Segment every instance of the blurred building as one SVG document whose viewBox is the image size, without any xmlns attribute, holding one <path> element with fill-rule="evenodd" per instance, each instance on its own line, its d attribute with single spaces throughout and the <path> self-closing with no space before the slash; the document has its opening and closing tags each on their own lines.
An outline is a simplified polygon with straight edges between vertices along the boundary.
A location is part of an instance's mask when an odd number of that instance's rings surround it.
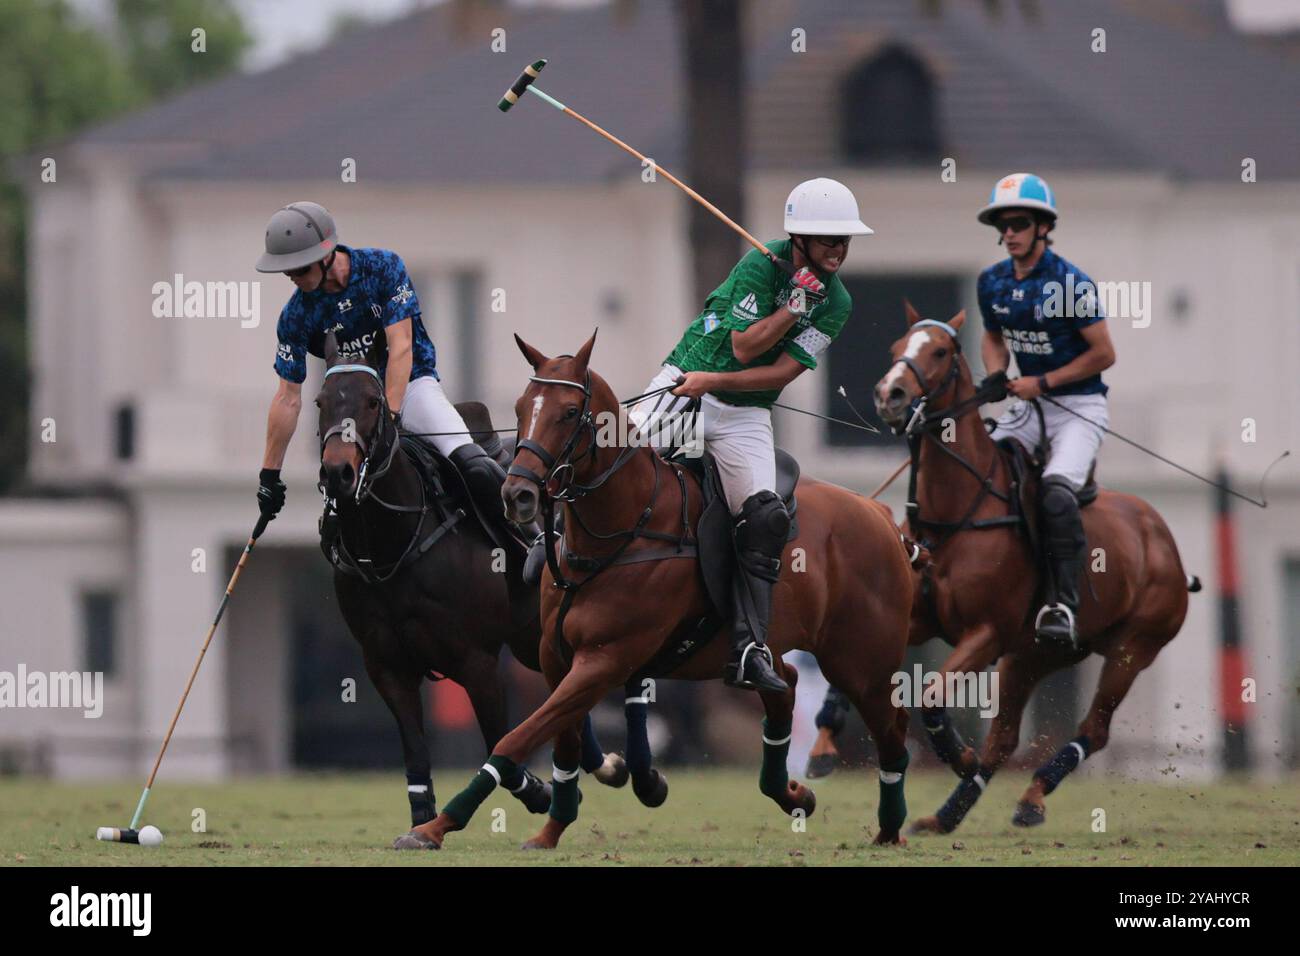
<svg viewBox="0 0 1300 956">
<path fill-rule="evenodd" d="M 526 61 L 552 58 L 540 85 L 680 174 L 687 96 L 672 5 L 645 3 L 567 10 L 469 10 L 449 4 L 355 33 L 266 72 L 231 77 L 51 146 L 21 169 L 31 205 L 32 496 L 0 501 L 1 669 L 107 670 L 105 716 L 63 711 L 0 711 L 0 747 L 35 749 L 58 775 L 114 774 L 147 767 L 255 513 L 253 495 L 274 379 L 275 323 L 290 283 L 252 271 L 268 215 L 287 201 L 312 198 L 334 211 L 344 243 L 395 248 L 410 268 L 450 395 L 485 400 L 504 426 L 525 380 L 512 331 L 549 353 L 572 351 L 598 326 L 594 364 L 623 395 L 638 392 L 693 315 L 685 200 L 668 182 L 648 183 L 630 158 L 532 98 L 505 116 L 493 104 Z M 1112 427 L 1203 473 L 1221 456 L 1247 492 L 1281 449 L 1300 447 L 1300 129 L 1297 45 L 1235 32 L 1218 3 L 1039 2 L 1035 17 L 1010 4 L 993 17 L 974 4 L 879 3 L 758 1 L 748 8 L 747 228 L 776 238 L 787 189 L 812 175 L 834 176 L 852 187 L 876 236 L 856 242 L 843 274 L 856 301 L 854 318 L 821 367 L 786 390 L 785 402 L 842 417 L 841 384 L 863 412 L 889 343 L 903 331 L 902 294 L 933 318 L 974 309 L 974 277 L 1001 253 L 974 215 L 999 175 L 1030 168 L 1054 184 L 1062 211 L 1055 249 L 1098 279 L 1151 283 L 1150 321 L 1111 320 L 1120 362 L 1110 373 Z M 184 714 L 167 766 L 178 776 L 287 768 L 321 701 L 336 701 L 343 676 L 366 683 L 356 653 L 323 666 L 312 650 L 324 629 L 342 630 L 316 543 L 315 447 L 309 400 L 286 466 L 288 506 L 261 543 Z M 1147 775 L 1174 765 L 1183 776 L 1213 773 L 1219 744 L 1211 491 L 1112 439 L 1098 469 L 1105 484 L 1150 498 L 1170 522 L 1188 569 L 1207 581 L 1180 636 L 1138 682 L 1097 765 Z M 1248 672 L 1259 680 L 1251 737 L 1259 767 L 1294 766 L 1300 735 L 1300 476 L 1290 461 L 1271 477 L 1269 510 L 1239 510 Z M 779 411 L 778 436 L 809 472 L 861 490 L 873 489 L 906 454 L 896 438 L 872 441 Z M 257 282 L 257 319 L 155 317 L 156 285 Z M 1095 659 L 1076 680 L 1080 713 L 1095 686 Z M 40 182 L 42 156 L 57 160 L 57 183 Z M 491 52 L 492 29 L 505 28 L 508 53 Z M 967 355 L 977 361 L 978 322 L 970 323 Z M 902 482 L 885 496 L 901 518 Z M 312 395 L 322 370 L 314 362 L 303 394 Z M 1243 420 L 1253 420 L 1257 441 L 1243 442 Z"/>
</svg>

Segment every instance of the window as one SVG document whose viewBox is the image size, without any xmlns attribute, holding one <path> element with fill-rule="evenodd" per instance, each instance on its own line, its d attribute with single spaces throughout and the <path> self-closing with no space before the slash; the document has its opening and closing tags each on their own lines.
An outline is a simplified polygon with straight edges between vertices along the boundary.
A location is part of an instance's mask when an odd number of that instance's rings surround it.
<svg viewBox="0 0 1300 956">
<path fill-rule="evenodd" d="M 102 672 L 106 678 L 114 675 L 117 653 L 117 594 L 107 591 L 89 591 L 82 594 L 81 607 L 84 642 L 85 669 L 91 672 Z"/>
<path fill-rule="evenodd" d="M 826 395 L 824 408 L 827 414 L 851 421 L 855 419 L 837 390 L 843 386 L 851 403 L 868 421 L 882 430 L 880 435 L 831 423 L 826 424 L 826 443 L 833 447 L 874 447 L 898 444 L 900 440 L 883 428 L 875 415 L 872 393 L 875 384 L 888 368 L 890 347 L 907 329 L 903 301 L 907 298 L 923 317 L 947 320 L 961 309 L 964 277 L 953 275 L 915 274 L 848 276 L 841 278 L 853 301 L 853 313 L 834 343 L 826 352 L 825 374 L 820 376 Z"/>
<path fill-rule="evenodd" d="M 938 158 L 940 149 L 934 83 L 926 66 L 913 54 L 901 46 L 891 45 L 858 66 L 845 78 L 841 94 L 841 145 L 848 161 L 861 164 L 880 164 Z"/>
</svg>

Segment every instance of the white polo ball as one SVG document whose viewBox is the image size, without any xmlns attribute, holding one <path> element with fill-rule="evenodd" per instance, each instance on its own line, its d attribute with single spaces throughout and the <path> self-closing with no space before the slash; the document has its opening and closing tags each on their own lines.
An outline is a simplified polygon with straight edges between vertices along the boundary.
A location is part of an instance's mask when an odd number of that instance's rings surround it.
<svg viewBox="0 0 1300 956">
<path fill-rule="evenodd" d="M 157 846 L 162 844 L 163 840 L 163 836 L 160 830 L 151 824 L 142 828 L 139 832 L 139 844 L 147 846 Z"/>
</svg>

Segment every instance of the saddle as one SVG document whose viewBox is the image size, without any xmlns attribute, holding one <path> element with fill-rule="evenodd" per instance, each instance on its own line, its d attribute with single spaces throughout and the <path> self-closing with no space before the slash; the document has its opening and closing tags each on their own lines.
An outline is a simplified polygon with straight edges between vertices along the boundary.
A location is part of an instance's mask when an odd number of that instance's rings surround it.
<svg viewBox="0 0 1300 956">
<path fill-rule="evenodd" d="M 713 456 L 706 450 L 700 457 L 671 459 L 695 476 L 700 485 L 703 498 L 703 509 L 696 529 L 699 568 L 713 607 L 727 619 L 731 615 L 731 579 L 734 568 L 733 521 Z M 778 447 L 775 451 L 776 467 L 776 492 L 782 499 L 792 522 L 787 540 L 793 540 L 798 536 L 796 486 L 801 473 L 797 459 Z"/>
<path fill-rule="evenodd" d="M 1042 521 L 1039 503 L 1039 491 L 1044 463 L 1038 449 L 1030 451 L 1017 439 L 1005 438 L 995 442 L 1011 476 L 1011 497 L 1014 513 L 1018 518 L 1035 566 L 1041 569 L 1046 567 L 1046 556 L 1042 539 Z M 1095 478 L 1096 466 L 1094 462 L 1084 486 L 1077 495 L 1081 509 L 1095 501 L 1099 491 Z"/>
<path fill-rule="evenodd" d="M 696 528 L 696 565 L 711 606 L 710 612 L 698 619 L 684 622 L 677 628 L 657 654 L 635 675 L 635 680 L 668 676 L 717 635 L 732 616 L 731 585 L 736 566 L 733 539 L 733 519 L 713 456 L 706 450 L 700 457 L 687 458 L 664 457 L 695 476 L 701 487 L 703 506 Z M 782 499 L 792 521 L 787 541 L 794 540 L 798 536 L 796 486 L 801 473 L 797 460 L 779 447 L 775 451 L 776 467 L 776 492 Z"/>
</svg>

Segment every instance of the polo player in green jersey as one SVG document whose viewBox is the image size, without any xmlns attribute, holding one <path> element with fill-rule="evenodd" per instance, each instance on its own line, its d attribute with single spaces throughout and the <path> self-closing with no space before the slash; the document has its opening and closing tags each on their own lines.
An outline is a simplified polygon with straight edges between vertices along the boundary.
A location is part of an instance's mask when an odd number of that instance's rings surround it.
<svg viewBox="0 0 1300 956">
<path fill-rule="evenodd" d="M 784 226 L 790 237 L 765 244 L 770 253 L 795 265 L 792 277 L 755 248 L 744 256 L 706 302 L 645 392 L 654 392 L 677 383 L 675 389 L 631 407 L 628 417 L 641 432 L 653 433 L 667 416 L 679 417 L 695 398 L 700 400 L 694 435 L 712 453 L 732 515 L 739 572 L 734 576 L 732 660 L 725 673 L 726 683 L 739 688 L 785 691 L 788 685 L 776 674 L 766 642 L 774 589 L 791 520 L 777 492 L 771 410 L 782 389 L 807 369 L 816 369 L 819 357 L 840 332 L 851 311 L 851 298 L 836 274 L 844 263 L 852 236 L 873 234 L 860 219 L 856 200 L 848 188 L 832 179 L 820 178 L 799 184 L 786 199 Z"/>
</svg>

